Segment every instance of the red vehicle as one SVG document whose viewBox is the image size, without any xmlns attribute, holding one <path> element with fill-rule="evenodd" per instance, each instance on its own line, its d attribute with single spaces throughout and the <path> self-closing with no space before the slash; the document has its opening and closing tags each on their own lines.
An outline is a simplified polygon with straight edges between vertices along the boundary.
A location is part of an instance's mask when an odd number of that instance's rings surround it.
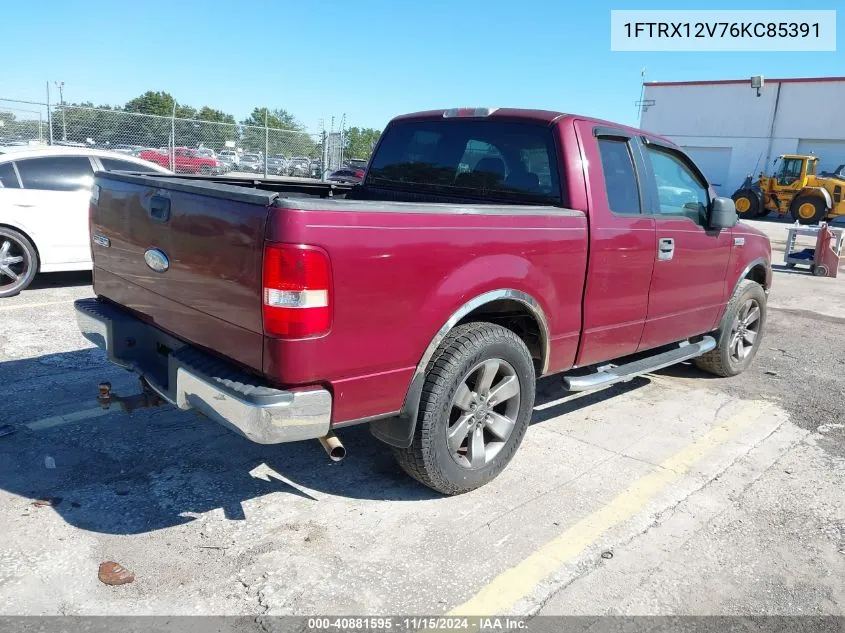
<svg viewBox="0 0 845 633">
<path fill-rule="evenodd" d="M 335 458 L 344 452 L 333 430 L 368 422 L 373 435 L 392 446 L 401 466 L 419 481 L 445 494 L 465 492 L 492 480 L 512 458 L 529 426 L 538 376 L 559 373 L 570 391 L 596 389 L 691 358 L 705 371 L 729 377 L 747 369 L 761 343 L 771 276 L 769 240 L 761 233 L 738 222 L 732 200 L 715 197 L 699 168 L 673 143 L 642 131 L 590 118 L 543 111 L 462 109 L 396 117 L 383 132 L 362 185 L 244 180 L 211 182 L 155 175 L 97 174 L 91 209 L 95 299 L 76 302 L 80 330 L 117 364 L 141 374 L 145 393 L 122 400 L 101 384 L 102 404 L 123 400 L 127 407 L 164 401 L 200 412 L 259 443 L 319 438 Z"/>
<path fill-rule="evenodd" d="M 198 154 L 196 149 L 184 147 L 176 147 L 174 151 L 175 171 L 181 173 L 212 175 L 222 173 L 222 163 L 216 159 Z M 139 157 L 167 168 L 171 168 L 170 156 L 165 152 L 154 150 L 146 150 L 139 153 Z"/>
</svg>

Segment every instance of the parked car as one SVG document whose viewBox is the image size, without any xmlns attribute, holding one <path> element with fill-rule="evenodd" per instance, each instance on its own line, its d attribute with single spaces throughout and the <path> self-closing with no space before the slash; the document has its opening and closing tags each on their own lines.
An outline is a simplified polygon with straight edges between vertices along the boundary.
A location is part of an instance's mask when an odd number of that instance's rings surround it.
<svg viewBox="0 0 845 633">
<path fill-rule="evenodd" d="M 215 163 L 215 167 L 213 168 L 211 173 L 215 175 L 223 174 L 229 171 L 229 167 L 228 164 L 220 159 L 213 149 L 209 148 L 196 148 L 196 156 L 213 160 Z"/>
<path fill-rule="evenodd" d="M 221 150 L 218 154 L 218 159 L 228 165 L 233 169 L 237 167 L 239 163 L 239 156 L 237 152 L 232 150 Z"/>
<path fill-rule="evenodd" d="M 362 159 L 350 159 L 345 162 L 345 166 L 352 169 L 358 169 L 364 171 L 366 170 L 369 161 Z"/>
<path fill-rule="evenodd" d="M 166 176 L 97 175 L 92 207 L 95 298 L 75 302 L 81 331 L 116 363 L 142 375 L 152 400 L 160 397 L 184 409 L 193 409 L 261 444 L 318 438 L 334 459 L 344 452 L 332 429 L 367 422 L 373 435 L 388 444 L 407 473 L 444 495 L 466 492 L 493 479 L 512 460 L 533 415 L 536 376 L 558 374 L 571 392 L 598 389 L 687 359 L 716 376 L 734 376 L 749 367 L 763 337 L 771 276 L 771 246 L 765 234 L 738 221 L 732 199 L 716 197 L 699 167 L 674 143 L 645 131 L 590 118 L 537 110 L 456 108 L 396 117 L 385 129 L 361 186 L 294 182 L 222 189 L 212 183 L 193 183 L 189 192 Z M 655 175 L 691 194 L 682 200 L 661 195 Z M 165 207 L 179 224 L 149 217 L 149 204 Z"/>
<path fill-rule="evenodd" d="M 267 158 L 267 169 L 269 174 L 280 175 L 287 175 L 288 163 L 287 158 L 283 155 L 274 155 Z"/>
<path fill-rule="evenodd" d="M 335 182 L 358 184 L 363 180 L 365 173 L 362 169 L 342 168 L 344 169 L 337 170 L 333 172 L 328 176 L 327 180 Z"/>
<path fill-rule="evenodd" d="M 222 164 L 217 159 L 200 154 L 196 149 L 184 147 L 177 147 L 173 150 L 175 165 L 175 171 L 181 173 L 203 174 L 208 175 L 222 173 Z M 168 147 L 157 150 L 146 150 L 139 153 L 138 158 L 155 163 L 166 168 L 170 166 L 170 159 Z"/>
<path fill-rule="evenodd" d="M 155 164 L 119 153 L 80 148 L 56 147 L 32 149 L 25 147 L 10 148 L 0 158 L 0 298 L 15 295 L 28 286 L 38 272 L 85 270 L 91 268 L 90 240 L 88 229 L 88 206 L 94 172 L 100 170 L 117 170 L 164 174 L 172 173 Z"/>
<path fill-rule="evenodd" d="M 238 167 L 239 171 L 244 171 L 256 173 L 263 173 L 264 167 L 263 161 L 258 154 L 243 154 L 240 158 L 239 166 Z"/>
<path fill-rule="evenodd" d="M 322 163 L 320 159 L 310 159 L 310 168 L 309 173 L 310 177 L 317 179 L 322 178 Z"/>
<path fill-rule="evenodd" d="M 290 158 L 288 165 L 288 175 L 299 177 L 308 177 L 310 174 L 310 160 L 306 157 L 299 156 Z"/>
</svg>

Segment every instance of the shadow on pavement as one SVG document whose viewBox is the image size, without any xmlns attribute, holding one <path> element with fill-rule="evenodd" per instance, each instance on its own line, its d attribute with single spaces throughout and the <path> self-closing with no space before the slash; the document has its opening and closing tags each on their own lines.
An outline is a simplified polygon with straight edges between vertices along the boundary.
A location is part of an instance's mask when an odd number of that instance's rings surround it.
<svg viewBox="0 0 845 633">
<path fill-rule="evenodd" d="M 412 480 L 396 465 L 389 448 L 372 438 L 366 425 L 338 430 L 349 456 L 341 463 L 331 463 L 317 440 L 277 445 L 257 445 L 196 414 L 165 405 L 128 414 L 118 410 L 33 431 L 24 424 L 11 422 L 17 432 L 0 437 L 0 488 L 20 497 L 13 510 L 22 512 L 36 500 L 49 500 L 54 510 L 71 525 L 91 531 L 114 534 L 139 534 L 190 522 L 199 514 L 221 508 L 228 520 L 246 519 L 242 503 L 272 493 L 285 493 L 272 503 L 320 503 L 310 491 L 351 498 L 385 501 L 411 501 L 439 498 L 438 494 Z M 117 385 L 135 384 L 132 375 L 103 363 L 95 349 L 78 351 L 0 363 L 0 378 L 20 383 L 38 375 L 62 369 L 66 380 L 75 381 L 78 394 L 81 383 L 91 381 L 91 400 L 77 405 L 76 410 L 95 411 L 94 381 L 107 378 Z M 540 380 L 533 424 L 598 403 L 649 383 L 643 378 L 576 398 L 567 397 L 559 377 Z M 95 378 L 89 369 L 98 369 Z"/>
<path fill-rule="evenodd" d="M 88 286 L 92 285 L 92 275 L 91 271 L 74 271 L 71 272 L 42 273 L 36 276 L 34 280 L 26 290 L 31 290 L 47 288 Z"/>
</svg>

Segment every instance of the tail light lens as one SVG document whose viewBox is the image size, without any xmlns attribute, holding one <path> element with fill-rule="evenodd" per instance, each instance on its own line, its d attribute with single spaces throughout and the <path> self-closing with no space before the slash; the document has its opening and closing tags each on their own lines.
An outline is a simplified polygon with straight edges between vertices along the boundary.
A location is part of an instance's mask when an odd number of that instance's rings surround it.
<svg viewBox="0 0 845 633">
<path fill-rule="evenodd" d="M 264 251 L 263 278 L 263 315 L 265 334 L 286 338 L 303 338 L 321 335 L 329 331 L 331 323 L 331 278 L 330 265 L 327 254 L 321 250 L 309 246 L 271 243 L 266 243 Z"/>
<path fill-rule="evenodd" d="M 355 176 L 359 178 L 363 178 L 365 174 L 366 173 L 362 170 L 358 170 L 355 172 Z"/>
</svg>

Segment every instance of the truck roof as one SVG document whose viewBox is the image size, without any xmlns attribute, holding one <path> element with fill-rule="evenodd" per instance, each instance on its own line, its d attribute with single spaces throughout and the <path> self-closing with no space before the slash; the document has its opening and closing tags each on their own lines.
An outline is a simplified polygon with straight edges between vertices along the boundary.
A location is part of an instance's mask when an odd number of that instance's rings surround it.
<svg viewBox="0 0 845 633">
<path fill-rule="evenodd" d="M 599 118 L 555 111 L 536 109 L 508 108 L 480 108 L 466 107 L 423 111 L 401 115 L 394 117 L 393 121 L 426 120 L 431 120 L 464 116 L 468 118 L 481 118 L 505 120 L 518 120 L 554 124 L 565 118 L 586 120 L 596 124 L 620 128 L 640 135 L 644 134 L 652 138 L 661 140 L 674 146 L 676 145 L 671 139 L 649 132 L 615 122 L 604 120 Z M 490 113 L 483 113 L 489 109 Z M 464 115 L 458 112 L 465 111 Z"/>
</svg>

